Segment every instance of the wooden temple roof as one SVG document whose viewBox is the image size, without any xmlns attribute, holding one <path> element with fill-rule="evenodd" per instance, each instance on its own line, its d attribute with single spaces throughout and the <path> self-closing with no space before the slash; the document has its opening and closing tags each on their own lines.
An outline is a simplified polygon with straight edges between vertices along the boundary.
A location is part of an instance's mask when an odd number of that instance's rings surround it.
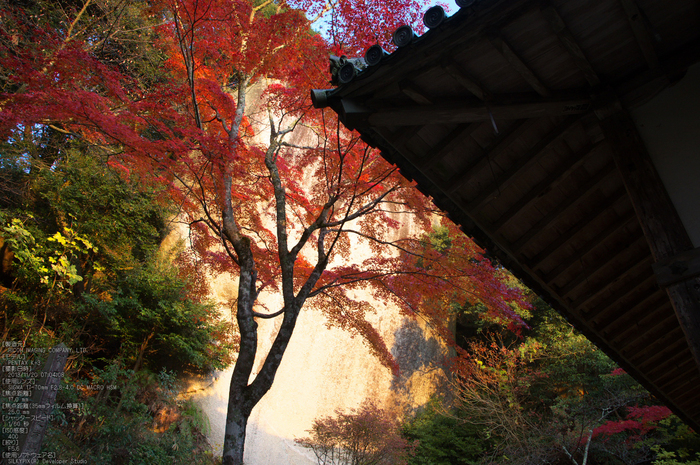
<svg viewBox="0 0 700 465">
<path fill-rule="evenodd" d="M 397 40 L 407 42 L 390 54 L 375 46 L 366 63 L 356 63 L 335 77 L 341 83 L 336 89 L 312 92 L 316 106 L 332 106 L 346 126 L 357 131 L 395 165 L 487 251 L 542 296 L 581 331 L 694 428 L 700 427 L 700 371 L 688 336 L 696 329 L 679 324 L 672 296 L 659 283 L 652 264 L 691 248 L 682 225 L 662 219 L 670 233 L 681 235 L 680 246 L 664 251 L 648 240 L 655 227 L 639 209 L 640 201 L 629 181 L 640 170 L 625 154 L 645 151 L 629 112 L 681 78 L 689 67 L 700 61 L 700 3 L 696 0 L 484 0 L 465 4 L 455 15 L 440 21 L 440 11 L 431 9 L 434 27 L 418 38 L 406 29 L 397 31 Z M 664 197 L 642 187 L 640 196 Z M 699 301 L 689 304 L 700 315 Z"/>
</svg>

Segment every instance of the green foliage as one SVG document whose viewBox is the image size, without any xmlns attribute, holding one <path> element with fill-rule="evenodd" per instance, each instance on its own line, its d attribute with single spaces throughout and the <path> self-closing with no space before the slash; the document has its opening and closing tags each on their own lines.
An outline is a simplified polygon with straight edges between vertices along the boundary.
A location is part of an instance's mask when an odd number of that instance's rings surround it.
<svg viewBox="0 0 700 465">
<path fill-rule="evenodd" d="M 663 447 L 657 446 L 653 448 L 653 449 L 656 454 L 656 458 L 652 463 L 652 465 L 700 465 L 700 452 L 696 452 L 692 457 L 687 451 L 680 452 L 666 451 Z"/>
<path fill-rule="evenodd" d="M 55 409 L 43 450 L 57 453 L 57 459 L 83 459 L 92 464 L 214 464 L 205 436 L 208 426 L 202 413 L 190 402 L 176 400 L 179 388 L 177 378 L 182 371 L 201 372 L 227 367 L 237 349 L 231 324 L 220 321 L 216 307 L 205 299 L 206 289 L 197 282 L 197 268 L 175 249 L 163 254 L 162 245 L 172 208 L 160 199 L 159 193 L 125 170 L 109 166 L 109 152 L 93 148 L 42 127 L 15 134 L 0 155 L 4 176 L 0 177 L 0 190 L 10 194 L 0 202 L 0 234 L 4 253 L 1 300 L 5 340 L 24 341 L 27 347 L 48 348 L 60 342 L 81 351 L 71 355 L 63 387 L 58 394 L 57 404 L 74 407 Z"/>
<path fill-rule="evenodd" d="M 466 422 L 459 416 L 459 412 L 450 414 L 442 409 L 437 401 L 433 400 L 411 420 L 404 425 L 403 434 L 410 440 L 419 442 L 409 461 L 409 465 L 471 465 L 477 463 L 488 448 L 488 440 L 484 440 L 482 436 L 483 431 L 477 426 Z"/>
<path fill-rule="evenodd" d="M 134 261 L 144 260 L 155 252 L 167 231 L 166 219 L 170 214 L 168 206 L 160 201 L 156 190 L 140 183 L 138 178 L 124 177 L 124 172 L 108 167 L 108 155 L 77 145 L 67 152 L 61 163 L 49 170 L 42 170 L 31 188 L 36 192 L 35 207 L 58 227 L 72 227 L 78 234 L 91 238 L 99 249 L 105 266 L 115 269 L 133 266 Z"/>
<path fill-rule="evenodd" d="M 147 371 L 136 372 L 122 367 L 119 361 L 114 361 L 102 369 L 94 369 L 89 379 L 85 378 L 64 382 L 57 398 L 57 404 L 76 404 L 80 407 L 67 410 L 54 409 L 54 421 L 50 423 L 42 450 L 54 452 L 58 460 L 84 459 L 91 464 L 109 464 L 158 465 L 183 464 L 212 465 L 216 463 L 205 437 L 208 427 L 204 415 L 192 401 L 175 401 L 173 389 L 177 388 L 173 383 L 172 374 L 153 374 Z"/>
<path fill-rule="evenodd" d="M 444 226 L 437 226 L 431 234 L 429 234 L 427 240 L 435 251 L 439 253 L 445 253 L 451 248 L 452 244 L 452 240 L 449 233 L 449 229 Z"/>
<path fill-rule="evenodd" d="M 102 326 L 107 345 L 118 346 L 121 353 L 139 366 L 145 355 L 145 365 L 152 369 L 167 367 L 171 369 L 196 371 L 200 372 L 223 368 L 231 362 L 231 354 L 235 349 L 230 324 L 221 321 L 214 305 L 207 302 L 201 303 L 187 298 L 187 282 L 171 264 L 154 260 L 137 268 L 119 273 L 117 280 L 117 288 L 106 298 L 102 299 L 92 295 L 85 296 L 81 311 L 96 318 L 96 323 Z"/>
<path fill-rule="evenodd" d="M 192 294 L 191 279 L 171 264 L 157 258 L 158 249 L 166 231 L 165 215 L 169 212 L 154 191 L 106 166 L 103 154 L 76 143 L 63 146 L 61 157 L 50 169 L 40 164 L 26 174 L 29 187 L 21 209 L 6 209 L 1 233 L 15 257 L 13 288 L 2 296 L 10 324 L 9 337 L 38 343 L 37 332 L 51 335 L 41 346 L 60 340 L 76 347 L 99 347 L 108 357 L 121 357 L 132 362 L 137 369 L 143 364 L 154 370 L 164 366 L 195 371 L 205 371 L 226 366 L 231 360 L 230 354 L 235 348 L 230 325 L 220 322 L 214 306 Z"/>
<path fill-rule="evenodd" d="M 652 445 L 651 449 L 655 455 L 655 459 L 651 465 L 678 465 L 682 464 L 695 465 L 700 465 L 700 435 L 695 432 L 677 417 L 673 415 L 659 422 L 659 434 L 667 438 L 663 443 Z"/>
<path fill-rule="evenodd" d="M 49 237 L 43 237 L 42 232 L 37 231 L 33 232 L 25 228 L 24 222 L 18 218 L 12 218 L 6 226 L 2 228 L 2 236 L 13 252 L 18 264 L 16 271 L 17 278 L 21 280 L 24 285 L 33 287 L 38 286 L 44 291 L 63 290 L 70 292 L 75 284 L 83 280 L 77 269 L 79 265 L 81 258 L 96 253 L 98 249 L 87 239 L 79 235 L 71 228 L 65 228 Z M 33 215 L 28 217 L 33 220 Z"/>
</svg>

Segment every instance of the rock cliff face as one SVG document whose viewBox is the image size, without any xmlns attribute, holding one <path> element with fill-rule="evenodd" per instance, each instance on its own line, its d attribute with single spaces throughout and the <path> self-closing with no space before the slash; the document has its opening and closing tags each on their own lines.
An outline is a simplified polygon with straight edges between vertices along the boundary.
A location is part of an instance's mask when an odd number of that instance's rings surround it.
<svg viewBox="0 0 700 465">
<path fill-rule="evenodd" d="M 311 465 L 316 463 L 313 453 L 296 445 L 294 439 L 306 436 L 315 418 L 331 415 L 337 410 L 347 410 L 358 407 L 367 398 L 372 398 L 381 406 L 403 410 L 413 409 L 425 403 L 444 379 L 438 366 L 446 354 L 446 350 L 420 321 L 401 316 L 398 309 L 376 302 L 375 313 L 367 317 L 384 338 L 401 367 L 401 375 L 396 378 L 372 356 L 360 337 L 354 338 L 340 329 L 327 327 L 327 321 L 319 310 L 303 309 L 272 387 L 255 409 L 249 420 L 245 450 L 245 460 L 248 465 Z M 192 380 L 187 390 L 208 416 L 211 426 L 209 440 L 218 455 L 222 449 L 229 383 L 232 371 L 231 367 L 228 371 L 214 373 L 206 379 Z M 236 295 L 236 277 L 223 275 L 211 280 L 212 298 L 227 306 Z M 266 110 L 260 107 L 261 87 L 255 87 L 248 94 L 249 117 L 252 122 L 268 121 Z M 265 354 L 276 334 L 278 319 L 260 321 L 259 354 Z M 293 134 L 293 143 L 309 145 L 315 142 L 307 132 Z M 257 137 L 265 145 L 270 133 L 259 124 Z M 404 237 L 413 233 L 411 225 L 407 224 L 395 234 Z M 358 257 L 371 252 L 359 244 L 352 254 Z M 180 231 L 181 237 L 186 237 L 186 231 Z"/>
<path fill-rule="evenodd" d="M 347 410 L 358 407 L 365 398 L 372 398 L 385 407 L 412 410 L 425 403 L 442 382 L 443 378 L 438 366 L 446 352 L 444 348 L 419 321 L 401 316 L 396 308 L 388 308 L 377 302 L 377 311 L 372 322 L 384 337 L 401 367 L 401 376 L 395 377 L 370 354 L 360 338 L 352 338 L 348 333 L 336 328 L 327 329 L 325 317 L 315 310 L 303 310 L 298 324 L 271 389 L 254 410 L 249 422 L 246 445 L 246 463 L 252 465 L 276 465 L 283 464 L 304 465 L 316 463 L 312 452 L 296 445 L 294 439 L 306 436 L 306 432 L 316 417 L 331 415 L 338 409 Z M 221 453 L 231 369 L 194 382 L 188 389 L 207 415 L 211 425 L 210 441 L 216 452 Z M 261 353 L 269 346 L 276 330 L 274 321 L 260 321 L 261 333 L 269 336 L 260 338 Z M 230 284 L 220 282 L 215 284 L 229 288 Z"/>
</svg>

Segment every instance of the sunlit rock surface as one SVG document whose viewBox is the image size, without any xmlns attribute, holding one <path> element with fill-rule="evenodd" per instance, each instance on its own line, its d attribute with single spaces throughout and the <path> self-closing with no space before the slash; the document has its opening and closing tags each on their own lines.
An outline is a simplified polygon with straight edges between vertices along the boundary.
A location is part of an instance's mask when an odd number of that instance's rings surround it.
<svg viewBox="0 0 700 465">
<path fill-rule="evenodd" d="M 371 321 L 382 334 L 402 368 L 401 376 L 396 378 L 371 355 L 360 338 L 352 338 L 348 333 L 336 328 L 327 329 L 325 317 L 315 310 L 303 310 L 295 331 L 271 389 L 254 410 L 249 422 L 246 445 L 246 463 L 251 465 L 316 464 L 312 451 L 296 446 L 294 439 L 305 436 L 315 417 L 331 415 L 338 409 L 345 410 L 358 407 L 364 399 L 370 398 L 387 408 L 413 409 L 425 403 L 442 381 L 441 371 L 435 366 L 444 357 L 444 348 L 422 328 L 418 321 L 400 316 L 396 309 L 386 308 L 379 304 Z M 217 454 L 221 452 L 231 369 L 192 384 L 188 390 L 207 415 L 211 424 L 210 441 Z M 262 353 L 269 346 L 276 331 L 275 321 L 260 321 L 261 336 L 260 347 Z"/>
</svg>

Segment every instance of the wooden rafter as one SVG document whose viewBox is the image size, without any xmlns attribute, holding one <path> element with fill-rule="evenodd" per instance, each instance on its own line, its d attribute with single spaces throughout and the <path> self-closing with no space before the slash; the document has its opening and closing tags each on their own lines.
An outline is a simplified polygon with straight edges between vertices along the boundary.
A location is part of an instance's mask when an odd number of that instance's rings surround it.
<svg viewBox="0 0 700 465">
<path fill-rule="evenodd" d="M 420 129 L 420 126 L 401 126 L 391 133 L 391 137 L 403 142 L 402 148 L 407 155 L 410 155 L 412 160 L 419 160 L 419 155 L 415 153 L 414 146 L 412 141 Z M 384 137 L 389 137 L 389 132 L 388 130 L 384 133 Z"/>
<path fill-rule="evenodd" d="M 693 389 L 697 388 L 696 383 L 699 378 L 695 377 L 695 379 L 689 378 L 688 373 L 693 369 L 693 362 L 692 357 L 688 357 L 674 361 L 676 362 L 667 367 L 662 371 L 664 375 L 659 377 L 658 385 L 663 389 L 672 393 L 682 390 L 683 395 L 684 394 Z"/>
<path fill-rule="evenodd" d="M 679 401 L 677 404 L 686 411 L 696 415 L 700 413 L 700 392 L 700 385 L 699 380 L 696 378 L 689 381 L 691 388 L 683 392 L 677 397 Z"/>
<path fill-rule="evenodd" d="M 654 40 L 645 17 L 634 0 L 619 0 L 625 12 L 637 42 L 650 69 L 657 69 L 659 66 L 659 59 L 654 46 Z"/>
<path fill-rule="evenodd" d="M 636 362 L 640 367 L 644 367 L 651 376 L 656 376 L 661 372 L 665 371 L 677 364 L 679 360 L 686 358 L 690 355 L 687 343 L 682 337 L 677 337 L 659 350 L 652 353 L 655 357 L 650 361 L 647 360 L 652 358 L 651 354 L 643 352 Z M 666 328 L 678 326 L 671 320 L 665 321 L 662 328 L 660 324 L 656 324 L 662 332 Z M 669 305 L 668 311 L 672 314 L 672 310 Z"/>
<path fill-rule="evenodd" d="M 628 329 L 618 333 L 614 338 L 611 338 L 611 343 L 623 349 L 633 344 L 640 338 L 649 333 L 655 328 L 675 318 L 670 302 L 660 301 L 654 301 L 652 306 L 650 302 L 643 306 L 638 306 L 625 313 L 628 324 L 624 326 Z"/>
<path fill-rule="evenodd" d="M 688 392 L 689 388 L 696 388 L 695 383 L 691 380 L 689 378 L 688 374 L 694 366 L 692 359 L 687 359 L 686 362 L 676 365 L 675 370 L 671 371 L 665 371 L 666 375 L 660 378 L 660 382 L 657 383 L 661 389 L 667 390 L 671 393 L 680 391 L 684 394 Z M 681 333 L 675 337 L 682 337 Z M 654 347 L 659 347 L 655 343 Z M 682 384 L 678 383 L 680 382 L 685 382 Z"/>
<path fill-rule="evenodd" d="M 513 250 L 520 253 L 525 246 L 533 239 L 548 227 L 561 214 L 585 201 L 588 195 L 599 188 L 599 184 L 606 178 L 611 175 L 612 169 L 612 165 L 608 164 L 589 180 L 575 193 L 571 195 L 549 212 L 534 225 L 530 229 L 529 231 L 513 243 Z"/>
<path fill-rule="evenodd" d="M 506 189 L 515 178 L 519 174 L 531 168 L 550 147 L 562 138 L 575 124 L 580 118 L 571 116 L 564 119 L 558 124 L 545 136 L 536 143 L 527 153 L 520 157 L 510 168 L 500 175 L 488 186 L 480 190 L 479 194 L 467 204 L 467 211 L 474 211 L 481 208 L 497 191 Z"/>
<path fill-rule="evenodd" d="M 610 320 L 611 323 L 606 327 L 606 331 L 617 334 L 625 333 L 625 329 L 638 328 L 635 332 L 638 337 L 643 337 L 645 333 L 639 332 L 639 328 L 644 324 L 646 316 L 652 313 L 655 320 L 658 320 L 659 315 L 662 315 L 673 318 L 672 309 L 668 300 L 663 298 L 664 294 L 654 290 L 652 293 L 640 300 L 631 302 L 629 307 L 619 308 L 616 316 Z M 616 336 L 614 344 L 619 346 L 623 337 L 617 338 Z"/>
<path fill-rule="evenodd" d="M 700 381 L 700 377 L 695 373 L 689 376 L 688 373 L 693 373 L 692 363 L 676 364 L 676 371 L 682 374 L 673 380 L 676 384 L 666 391 L 674 397 L 679 399 L 679 404 L 685 407 L 687 411 L 696 413 L 700 412 L 697 401 Z"/>
<path fill-rule="evenodd" d="M 401 126 L 396 129 L 396 131 L 391 135 L 396 139 L 404 142 L 406 147 L 411 147 L 411 141 L 417 133 L 421 126 Z"/>
<path fill-rule="evenodd" d="M 655 334 L 647 334 L 645 335 L 634 343 L 625 348 L 622 352 L 628 354 L 628 358 L 633 360 L 637 357 L 643 359 L 645 354 L 644 351 L 640 351 L 640 347 L 647 350 L 651 353 L 655 353 L 662 350 L 672 342 L 679 338 L 682 338 L 682 332 L 677 324 L 672 326 L 671 322 L 667 322 L 668 326 L 664 328 L 665 330 L 661 332 L 662 336 L 660 337 Z"/>
<path fill-rule="evenodd" d="M 493 31 L 486 36 L 493 46 L 517 73 L 540 95 L 544 97 L 549 97 L 551 92 L 534 73 L 512 49 L 508 43 L 506 42 L 498 31 Z"/>
<path fill-rule="evenodd" d="M 632 281 L 631 277 L 635 277 L 637 280 L 640 276 L 649 275 L 652 260 L 651 257 L 646 256 L 644 259 L 636 263 L 627 263 L 620 268 L 625 270 L 617 279 L 601 283 L 596 287 L 591 286 L 587 295 L 584 295 L 571 303 L 571 306 L 578 309 L 602 293 L 611 289 L 617 286 L 621 289 L 625 287 L 620 285 L 624 280 L 625 277 Z"/>
<path fill-rule="evenodd" d="M 674 318 L 673 311 L 670 304 L 648 309 L 647 308 L 650 318 L 645 317 L 643 322 L 629 325 L 629 331 L 624 332 L 625 336 L 617 339 L 612 343 L 622 351 L 628 350 L 647 334 L 658 334 L 663 333 L 665 328 L 669 325 L 673 327 L 677 327 L 677 322 L 673 322 Z M 666 354 L 673 354 L 678 352 L 682 347 L 671 348 L 664 347 L 664 351 L 668 350 Z M 687 347 L 687 342 L 681 345 Z M 650 316 L 653 312 L 653 317 Z"/>
<path fill-rule="evenodd" d="M 500 133 L 490 142 L 488 146 L 480 151 L 476 156 L 472 157 L 472 162 L 460 172 L 447 181 L 445 188 L 446 192 L 452 194 L 459 190 L 471 177 L 475 173 L 486 167 L 490 161 L 497 157 L 522 135 L 533 128 L 539 123 L 535 120 L 521 120 L 515 122 L 509 131 Z"/>
<path fill-rule="evenodd" d="M 476 97 L 483 101 L 487 101 L 492 99 L 492 93 L 486 89 L 484 85 L 471 76 L 458 66 L 451 62 L 447 62 L 442 65 L 442 69 L 452 77 L 456 81 Z"/>
<path fill-rule="evenodd" d="M 700 405 L 700 387 L 698 387 L 698 383 L 695 383 L 695 390 L 690 392 L 686 392 L 682 397 L 682 401 L 678 405 L 685 409 L 689 412 L 693 412 L 697 415 L 700 411 L 700 407 L 697 406 Z"/>
<path fill-rule="evenodd" d="M 444 137 L 433 147 L 428 150 L 426 155 L 417 160 L 416 164 L 421 170 L 429 164 L 442 161 L 444 157 L 457 148 L 465 138 L 470 137 L 472 133 L 481 125 L 475 121 L 474 123 L 463 123 L 458 125 Z"/>
<path fill-rule="evenodd" d="M 648 308 L 660 305 L 665 302 L 665 296 L 654 286 L 654 282 L 649 277 L 642 274 L 639 282 L 635 282 L 632 289 L 619 289 L 612 295 L 611 302 L 608 306 L 607 301 L 586 314 L 586 316 L 592 327 L 598 331 L 605 333 L 611 333 L 617 330 L 617 326 L 623 325 L 619 321 L 625 321 L 626 326 L 634 325 L 634 322 L 628 322 L 624 319 L 638 309 Z"/>
<path fill-rule="evenodd" d="M 564 286 L 558 290 L 559 294 L 566 296 L 581 285 L 586 282 L 592 277 L 607 267 L 621 256 L 627 253 L 629 249 L 638 243 L 644 237 L 640 230 L 628 236 L 629 243 L 627 247 L 623 248 L 617 248 L 615 252 L 604 256 L 604 258 L 580 271 L 578 275 L 572 279 Z"/>
<path fill-rule="evenodd" d="M 612 236 L 619 231 L 631 221 L 635 216 L 632 210 L 625 215 L 619 218 L 606 228 L 600 231 L 572 255 L 561 261 L 559 265 L 544 276 L 543 279 L 549 284 L 558 276 L 566 272 L 572 266 L 580 261 L 586 255 L 595 248 L 601 245 Z"/>
<path fill-rule="evenodd" d="M 619 103 L 614 100 L 607 106 L 601 106 L 597 113 L 605 136 L 612 150 L 616 165 L 631 199 L 655 261 L 663 260 L 693 249 L 692 243 L 648 154 L 645 146 L 629 114 L 620 108 Z M 697 365 L 700 367 L 700 278 L 691 278 L 681 282 L 669 285 L 666 289 Z"/>
<path fill-rule="evenodd" d="M 449 103 L 426 105 L 410 105 L 382 108 L 370 113 L 366 109 L 358 108 L 354 111 L 368 114 L 368 121 L 371 125 L 380 126 L 415 125 L 424 124 L 428 121 L 432 124 L 450 124 L 481 121 L 498 121 L 551 116 L 574 115 L 586 112 L 591 108 L 591 100 L 587 98 L 574 97 L 559 99 L 533 99 L 529 102 L 507 103 L 488 103 L 469 101 L 457 101 L 453 100 Z M 500 101 L 496 95 L 494 102 Z M 345 108 L 351 108 L 348 104 Z"/>
<path fill-rule="evenodd" d="M 663 383 L 659 383 L 667 395 L 674 399 L 677 399 L 677 404 L 687 412 L 693 414 L 697 414 L 700 409 L 698 406 L 698 400 L 700 397 L 700 378 L 694 372 L 692 362 L 692 354 L 686 357 L 687 362 L 683 363 L 680 360 L 667 369 L 667 373 L 674 374 L 677 376 L 665 376 Z"/>
<path fill-rule="evenodd" d="M 594 326 L 597 331 L 609 333 L 615 331 L 618 325 L 633 325 L 635 321 L 629 321 L 628 318 L 633 318 L 635 309 L 645 308 L 646 306 L 659 305 L 667 300 L 664 294 L 659 291 L 654 282 L 649 275 L 648 270 L 642 270 L 640 274 L 630 281 L 637 283 L 632 289 L 624 287 L 617 290 L 610 298 L 609 304 L 607 297 L 603 303 L 586 314 L 589 320 L 592 321 Z M 636 293 L 634 298 L 622 305 L 617 305 L 620 301 Z M 604 317 L 597 321 L 599 315 Z"/>
<path fill-rule="evenodd" d="M 533 187 L 505 212 L 499 219 L 492 223 L 493 231 L 497 232 L 513 219 L 521 212 L 533 204 L 542 194 L 558 185 L 572 173 L 581 166 L 588 156 L 600 147 L 600 143 L 594 145 L 588 144 L 584 147 L 568 158 L 554 171 Z"/>
<path fill-rule="evenodd" d="M 552 254 L 571 241 L 575 236 L 608 210 L 614 207 L 617 203 L 626 198 L 624 190 L 618 190 L 615 195 L 610 197 L 605 201 L 599 204 L 599 208 L 588 213 L 580 217 L 578 221 L 572 226 L 561 234 L 558 239 L 553 242 L 528 261 L 533 267 L 537 266 L 548 258 Z"/>
<path fill-rule="evenodd" d="M 687 357 L 685 362 L 680 359 L 664 372 L 674 374 L 676 376 L 667 375 L 664 380 L 660 385 L 671 395 L 675 397 L 682 396 L 684 402 L 693 399 L 693 396 L 697 396 L 698 386 L 698 381 L 700 381 L 700 377 L 689 375 L 693 368 L 692 357 Z"/>
<path fill-rule="evenodd" d="M 651 355 L 647 357 L 640 363 L 640 367 L 644 368 L 657 366 L 662 363 L 666 359 L 666 355 L 665 351 L 661 351 Z M 668 345 L 668 350 L 675 353 L 679 351 L 684 352 L 689 351 L 686 341 L 682 338 L 678 338 L 677 340 Z"/>
<path fill-rule="evenodd" d="M 560 42 L 570 55 L 577 67 L 581 70 L 589 84 L 592 86 L 596 86 L 600 84 L 600 79 L 574 37 L 558 13 L 551 4 L 547 3 L 541 9 L 543 15 L 554 31 Z"/>
<path fill-rule="evenodd" d="M 406 95 L 418 104 L 423 105 L 429 105 L 434 103 L 428 95 L 414 83 L 409 80 L 404 80 L 399 83 L 399 87 L 402 93 Z"/>
<path fill-rule="evenodd" d="M 641 366 L 647 367 L 650 376 L 655 376 L 662 372 L 671 371 L 679 365 L 677 364 L 685 359 L 687 360 L 690 354 L 687 343 L 683 344 L 684 340 L 681 336 L 678 341 L 672 342 L 667 346 L 663 347 L 660 352 L 661 357 L 657 358 L 654 362 L 647 364 L 647 360 L 646 353 L 642 354 L 637 363 Z M 685 374 L 687 378 L 687 371 Z"/>
<path fill-rule="evenodd" d="M 582 270 L 564 286 L 558 289 L 559 293 L 564 296 L 569 295 L 572 291 L 588 281 L 591 278 L 623 256 L 627 254 L 631 248 L 643 239 L 645 235 L 638 231 L 629 236 L 629 244 L 625 247 L 619 247 L 613 252 L 605 256 L 601 259 Z M 641 258 L 639 251 L 634 256 L 635 262 Z M 647 251 L 643 251 L 641 254 L 642 255 Z"/>
<path fill-rule="evenodd" d="M 648 372 L 650 377 L 660 379 L 659 385 L 667 390 L 683 389 L 686 392 L 695 388 L 694 383 L 695 380 L 689 379 L 689 371 L 691 371 L 693 365 L 692 360 L 692 356 L 686 351 L 682 351 L 674 355 L 669 353 L 670 358 L 665 359 L 655 366 L 649 367 Z M 635 357 L 635 363 L 640 363 L 644 361 L 644 357 Z M 670 373 L 675 374 L 675 376 L 665 376 L 661 378 L 661 374 L 667 374 Z"/>
</svg>

